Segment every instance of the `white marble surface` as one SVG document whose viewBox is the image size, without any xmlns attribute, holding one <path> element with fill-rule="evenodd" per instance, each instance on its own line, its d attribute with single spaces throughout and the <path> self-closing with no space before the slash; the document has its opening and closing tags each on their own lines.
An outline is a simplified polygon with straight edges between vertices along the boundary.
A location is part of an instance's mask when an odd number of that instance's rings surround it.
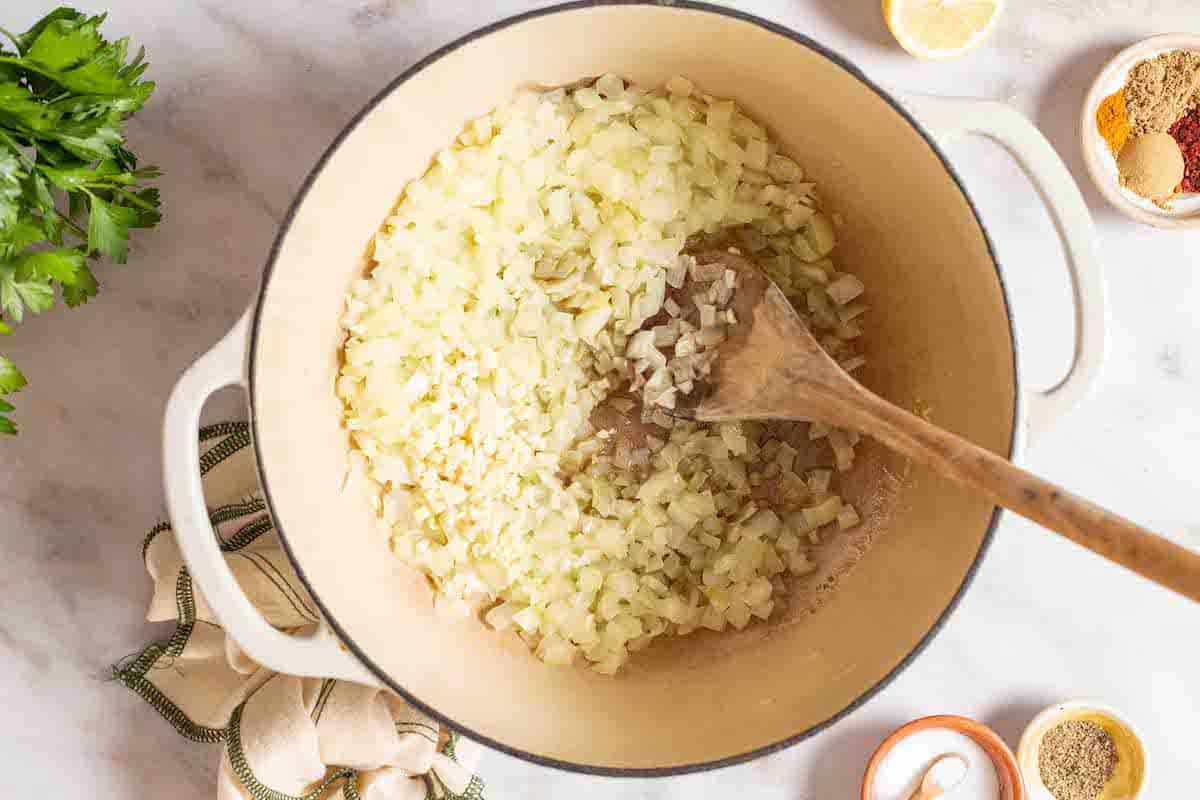
<svg viewBox="0 0 1200 800">
<path fill-rule="evenodd" d="M 28 373 L 32 385 L 19 396 L 20 438 L 0 443 L 0 769 L 12 796 L 209 797 L 216 753 L 179 738 L 133 694 L 106 681 L 109 665 L 163 631 L 140 622 L 150 591 L 137 554 L 141 537 L 161 511 L 158 444 L 160 411 L 176 375 L 225 331 L 249 299 L 280 216 L 316 156 L 369 96 L 417 58 L 481 24 L 541 4 L 514 0 L 255 0 L 107 0 L 109 32 L 128 34 L 148 47 L 159 92 L 132 127 L 137 152 L 164 168 L 165 223 L 137 240 L 128 266 L 103 268 L 101 297 L 80 310 L 58 310 L 27 322 L 3 347 Z M 876 0 L 761 0 L 737 5 L 808 33 L 852 58 L 872 76 L 896 88 L 1003 99 L 1037 121 L 1084 186 L 1102 242 L 1112 310 L 1111 345 L 1105 372 L 1090 399 L 1026 455 L 1029 466 L 1151 527 L 1200 547 L 1200 469 L 1200 232 L 1158 233 L 1124 222 L 1086 183 L 1074 131 L 1080 101 L 1096 69 L 1114 50 L 1148 34 L 1197 29 L 1194 0 L 1014 0 L 995 37 L 973 55 L 947 64 L 919 64 L 895 48 L 882 25 Z M 973 715 L 995 726 L 1012 744 L 1035 710 L 1057 699 L 1085 695 L 1107 699 L 1140 722 L 1150 743 L 1155 798 L 1194 796 L 1200 704 L 1200 610 L 1010 516 L 965 602 L 927 652 L 880 696 L 821 736 L 769 759 L 707 775 L 652 781 L 618 781 L 568 775 L 493 754 L 484 767 L 494 797 L 672 798 L 738 795 L 799 800 L 855 796 L 865 757 L 887 731 L 914 716 L 943 711 Z M 1057 375 L 1070 350 L 1067 297 L 1058 244 L 1033 192 L 1007 157 L 986 143 L 966 143 L 951 150 L 991 228 L 1010 278 L 1027 376 L 1044 384 Z M 52 0 L 8 0 L 0 10 L 0 25 L 19 30 L 53 5 Z M 234 394 L 215 401 L 212 417 L 234 415 L 241 401 Z"/>
</svg>

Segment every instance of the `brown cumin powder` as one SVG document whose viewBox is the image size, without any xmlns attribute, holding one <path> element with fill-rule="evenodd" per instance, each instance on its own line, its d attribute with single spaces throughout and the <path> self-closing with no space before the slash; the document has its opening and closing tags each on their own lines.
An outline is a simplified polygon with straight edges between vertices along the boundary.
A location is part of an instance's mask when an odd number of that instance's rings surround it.
<svg viewBox="0 0 1200 800">
<path fill-rule="evenodd" d="M 1124 89 L 1124 98 L 1132 135 L 1139 136 L 1154 132 L 1165 132 L 1179 119 L 1200 102 L 1200 51 L 1174 50 L 1140 62 L 1130 70 Z"/>
</svg>

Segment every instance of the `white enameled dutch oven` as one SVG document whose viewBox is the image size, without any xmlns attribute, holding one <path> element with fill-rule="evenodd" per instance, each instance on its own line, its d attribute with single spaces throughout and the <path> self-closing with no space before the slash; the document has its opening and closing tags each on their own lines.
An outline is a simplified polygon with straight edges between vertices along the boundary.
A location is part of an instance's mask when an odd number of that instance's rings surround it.
<svg viewBox="0 0 1200 800">
<path fill-rule="evenodd" d="M 347 285 L 365 269 L 365 248 L 404 186 L 467 121 L 501 103 L 521 84 L 562 85 L 610 71 L 652 87 L 683 74 L 711 94 L 733 98 L 803 164 L 843 221 L 838 259 L 870 286 L 872 310 L 864 341 L 869 366 L 859 375 L 867 386 L 901 406 L 931 406 L 939 424 L 1009 458 L 1079 399 L 1099 368 L 1104 344 L 1104 307 L 1096 244 L 1088 212 L 1069 172 L 1030 122 L 1004 105 L 976 101 L 891 97 L 844 60 L 802 35 L 735 11 L 696 3 L 573 3 L 528 14 L 481 30 L 434 54 L 395 80 L 348 125 L 313 170 L 280 229 L 255 302 L 230 333 L 183 375 L 168 405 L 165 424 L 166 487 L 171 519 L 191 573 L 221 623 L 250 656 L 273 670 L 387 686 L 470 737 L 537 763 L 608 775 L 664 775 L 731 764 L 773 751 L 821 730 L 870 698 L 922 649 L 960 598 L 993 534 L 998 514 L 990 504 L 867 443 L 844 491 L 881 533 L 815 614 L 798 614 L 738 637 L 695 635 L 647 649 L 616 677 L 541 664 L 513 634 L 497 634 L 474 619 L 450 619 L 434 609 L 427 582 L 393 558 L 361 495 L 342 490 L 349 446 L 334 388 L 342 339 L 338 324 Z M 981 221 L 937 143 L 967 132 L 991 137 L 1010 149 L 1040 189 L 1064 242 L 1074 286 L 1076 343 L 1073 368 L 1058 386 L 1039 392 L 1020 386 L 1003 278 Z M 234 383 L 247 387 L 261 483 L 285 549 L 328 624 L 319 635 L 299 639 L 271 628 L 241 593 L 212 536 L 197 468 L 197 422 L 206 396 Z"/>
</svg>

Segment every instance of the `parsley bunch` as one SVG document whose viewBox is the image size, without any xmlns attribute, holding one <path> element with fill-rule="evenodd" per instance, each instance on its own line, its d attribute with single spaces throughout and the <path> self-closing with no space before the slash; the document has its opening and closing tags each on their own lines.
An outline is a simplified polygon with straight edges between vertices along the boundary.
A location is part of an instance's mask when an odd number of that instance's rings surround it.
<svg viewBox="0 0 1200 800">
<path fill-rule="evenodd" d="M 26 310 L 37 313 L 53 306 L 57 288 L 68 307 L 85 303 L 99 288 L 89 263 L 103 256 L 122 264 L 126 261 L 130 228 L 153 228 L 160 220 L 158 190 L 144 185 L 161 173 L 153 167 L 138 168 L 136 156 L 124 147 L 123 122 L 147 101 L 155 84 L 141 79 L 148 65 L 143 61 L 144 50 L 127 62 L 128 39 L 109 43 L 97 32 L 105 16 L 88 17 L 70 8 L 58 8 L 19 36 L 0 27 L 0 73 L 0 335 L 12 334 L 11 324 L 21 322 Z M 16 433 L 16 426 L 6 414 L 14 409 L 3 397 L 25 386 L 26 379 L 12 361 L 0 354 L 0 433 Z"/>
</svg>

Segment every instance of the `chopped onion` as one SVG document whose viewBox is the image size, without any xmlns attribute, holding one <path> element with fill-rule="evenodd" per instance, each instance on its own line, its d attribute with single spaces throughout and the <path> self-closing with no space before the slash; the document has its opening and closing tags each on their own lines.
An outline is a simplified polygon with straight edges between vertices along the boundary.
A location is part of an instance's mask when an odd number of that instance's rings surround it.
<svg viewBox="0 0 1200 800">
<path fill-rule="evenodd" d="M 663 347 L 671 345 L 677 341 L 679 336 L 678 325 L 663 325 L 652 328 L 653 338 L 653 344 L 657 347 Z"/>
<path fill-rule="evenodd" d="M 826 292 L 835 303 L 843 306 L 861 295 L 865 288 L 864 284 L 856 277 L 850 274 L 843 274 L 826 287 Z M 850 320 L 841 320 L 845 323 Z"/>
<path fill-rule="evenodd" d="M 856 510 L 850 505 L 844 505 L 839 510 L 837 516 L 837 522 L 840 529 L 845 530 L 853 527 L 859 524 L 861 520 Z"/>
<path fill-rule="evenodd" d="M 819 528 L 834 521 L 842 505 L 841 497 L 834 495 L 814 507 L 802 509 L 805 522 L 809 529 Z"/>
<path fill-rule="evenodd" d="M 748 253 L 768 270 L 847 370 L 862 364 L 850 341 L 860 333 L 862 283 L 833 265 L 834 229 L 798 163 L 780 154 L 763 129 L 728 102 L 697 93 L 690 81 L 674 77 L 663 91 L 646 91 L 607 74 L 589 86 L 526 92 L 467 127 L 406 190 L 375 241 L 372 269 L 349 287 L 342 324 L 348 334 L 336 387 L 372 508 L 390 533 L 393 553 L 427 572 L 439 589 L 439 604 L 484 596 L 492 604 L 482 618 L 491 629 L 515 631 L 547 664 L 583 662 L 608 675 L 656 637 L 750 625 L 783 607 L 784 575 L 808 575 L 816 568 L 806 549 L 822 525 L 857 525 L 857 512 L 831 492 L 832 471 L 820 468 L 796 475 L 827 455 L 825 445 L 775 439 L 758 422 L 705 427 L 668 414 L 710 374 L 733 315 L 738 273 L 719 257 L 699 262 L 682 251 L 691 237 L 726 231 L 710 252 Z M 809 437 L 828 436 L 838 470 L 850 465 L 858 435 L 813 424 Z M 651 427 L 634 437 L 607 419 L 596 429 L 590 419 L 600 404 Z M 768 501 L 785 490 L 794 515 Z"/>
<path fill-rule="evenodd" d="M 851 445 L 845 432 L 835 429 L 829 433 L 827 439 L 834 452 L 837 467 L 838 471 L 846 471 L 850 469 L 853 463 L 854 455 L 853 447 Z"/>
<path fill-rule="evenodd" d="M 867 310 L 866 306 L 860 303 L 853 303 L 837 309 L 837 315 L 840 322 L 847 323 L 857 318 Z"/>
</svg>

